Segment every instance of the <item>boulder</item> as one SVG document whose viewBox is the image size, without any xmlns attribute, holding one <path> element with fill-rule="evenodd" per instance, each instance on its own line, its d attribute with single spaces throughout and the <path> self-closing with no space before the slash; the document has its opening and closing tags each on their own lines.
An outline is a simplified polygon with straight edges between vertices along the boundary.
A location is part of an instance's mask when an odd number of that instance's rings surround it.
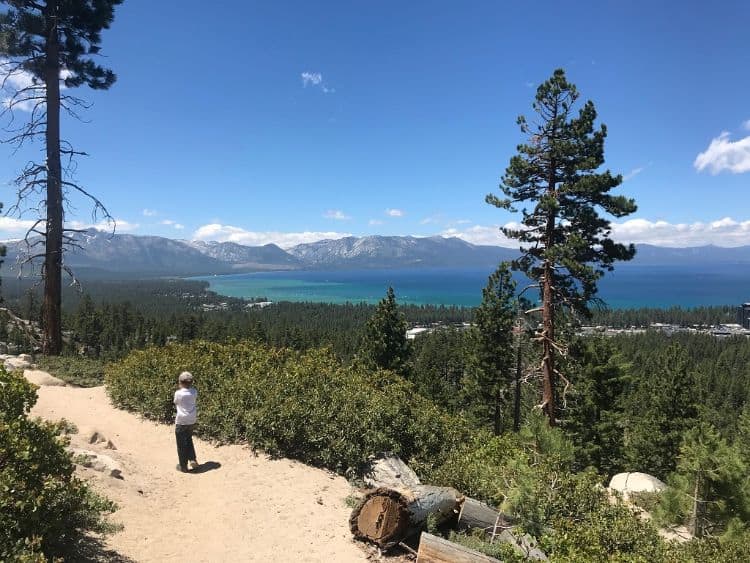
<svg viewBox="0 0 750 563">
<path fill-rule="evenodd" d="M 55 377 L 44 371 L 40 370 L 24 369 L 24 377 L 33 384 L 40 386 L 67 386 L 66 382 L 60 379 Z"/>
<path fill-rule="evenodd" d="M 24 354 L 20 356 L 14 356 L 7 358 L 4 362 L 4 366 L 7 371 L 24 370 L 31 367 L 30 359 L 27 361 L 26 357 L 30 358 L 30 356 Z"/>
<path fill-rule="evenodd" d="M 613 476 L 609 484 L 610 491 L 616 491 L 622 495 L 623 499 L 627 500 L 630 494 L 644 492 L 653 493 L 660 492 L 666 488 L 666 484 L 657 478 L 648 474 L 639 472 L 632 472 L 628 473 L 620 473 Z"/>
<path fill-rule="evenodd" d="M 80 465 L 119 479 L 123 479 L 122 473 L 122 469 L 118 462 L 109 456 L 94 451 L 76 448 L 69 448 L 69 450 L 75 457 L 75 462 Z"/>
</svg>

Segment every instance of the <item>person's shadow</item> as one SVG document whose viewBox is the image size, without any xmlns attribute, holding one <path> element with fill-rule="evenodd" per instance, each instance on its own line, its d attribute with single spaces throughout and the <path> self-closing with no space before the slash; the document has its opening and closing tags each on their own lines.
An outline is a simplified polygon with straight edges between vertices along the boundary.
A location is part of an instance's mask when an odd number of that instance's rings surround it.
<svg viewBox="0 0 750 563">
<path fill-rule="evenodd" d="M 199 474 L 218 469 L 221 467 L 221 463 L 213 461 L 208 461 L 203 463 L 202 463 L 195 468 L 188 472 L 194 474 Z"/>
</svg>

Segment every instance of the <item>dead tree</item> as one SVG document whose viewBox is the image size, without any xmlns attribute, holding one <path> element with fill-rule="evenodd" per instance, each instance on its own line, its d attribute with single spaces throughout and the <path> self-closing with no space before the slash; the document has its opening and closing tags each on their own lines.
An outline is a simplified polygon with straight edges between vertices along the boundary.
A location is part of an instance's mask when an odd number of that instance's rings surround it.
<svg viewBox="0 0 750 563">
<path fill-rule="evenodd" d="M 62 347 L 61 316 L 62 274 L 64 269 L 75 280 L 63 259 L 64 250 L 75 245 L 75 229 L 65 229 L 65 213 L 71 192 L 81 194 L 93 203 L 92 215 L 95 221 L 102 216 L 115 228 L 112 218 L 100 200 L 74 181 L 75 157 L 85 155 L 61 139 L 61 108 L 71 117 L 78 118 L 78 110 L 89 107 L 83 100 L 67 93 L 68 89 L 84 85 L 94 89 L 108 89 L 115 81 L 115 73 L 96 64 L 93 58 L 100 52 L 101 30 L 109 27 L 114 17 L 114 7 L 123 0 L 78 0 L 74 2 L 63 2 L 59 0 L 0 0 L 8 9 L 0 15 L 0 89 L 7 94 L 0 116 L 5 118 L 6 142 L 18 149 L 35 141 L 44 141 L 45 157 L 43 162 L 30 161 L 16 179 L 17 200 L 10 210 L 20 217 L 30 212 L 35 220 L 25 235 L 26 251 L 20 266 L 41 263 L 41 274 L 44 282 L 43 317 L 43 352 L 50 355 L 60 354 Z M 16 121 L 19 113 L 28 115 L 26 119 Z"/>
</svg>

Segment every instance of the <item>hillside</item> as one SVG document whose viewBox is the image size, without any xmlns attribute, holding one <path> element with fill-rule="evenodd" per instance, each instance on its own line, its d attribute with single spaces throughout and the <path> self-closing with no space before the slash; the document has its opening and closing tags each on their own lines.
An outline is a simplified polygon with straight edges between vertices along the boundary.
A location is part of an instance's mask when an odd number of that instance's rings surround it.
<svg viewBox="0 0 750 563">
<path fill-rule="evenodd" d="M 369 236 L 365 237 L 348 237 L 336 240 L 326 240 L 295 246 L 289 252 L 308 265 L 318 268 L 387 268 L 410 267 L 493 267 L 501 260 L 511 258 L 516 252 L 506 248 L 474 245 L 457 238 L 432 237 L 420 238 L 409 236 Z"/>
<path fill-rule="evenodd" d="M 248 246 L 233 242 L 215 242 L 176 240 L 163 237 L 107 233 L 93 229 L 75 235 L 76 246 L 66 255 L 66 263 L 81 275 L 93 278 L 208 275 L 276 270 L 317 269 L 457 268 L 494 268 L 500 261 L 512 259 L 518 255 L 517 249 L 494 246 L 475 245 L 458 238 L 398 236 L 378 236 L 352 237 L 301 244 L 285 250 L 274 244 Z M 681 266 L 750 265 L 750 246 L 728 248 L 712 246 L 685 248 L 669 248 L 638 244 L 636 258 L 628 264 L 644 266 Z M 18 241 L 7 242 L 6 272 L 14 268 L 17 258 L 25 245 Z"/>
</svg>

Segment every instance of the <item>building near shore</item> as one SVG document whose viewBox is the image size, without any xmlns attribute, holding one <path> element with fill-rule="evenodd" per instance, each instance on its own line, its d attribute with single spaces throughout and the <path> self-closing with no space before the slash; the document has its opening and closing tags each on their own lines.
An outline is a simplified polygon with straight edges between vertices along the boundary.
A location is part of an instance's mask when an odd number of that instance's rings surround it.
<svg viewBox="0 0 750 563">
<path fill-rule="evenodd" d="M 750 330 L 750 303 L 744 303 L 738 307 L 737 312 L 737 324 L 741 325 L 742 328 Z"/>
</svg>

